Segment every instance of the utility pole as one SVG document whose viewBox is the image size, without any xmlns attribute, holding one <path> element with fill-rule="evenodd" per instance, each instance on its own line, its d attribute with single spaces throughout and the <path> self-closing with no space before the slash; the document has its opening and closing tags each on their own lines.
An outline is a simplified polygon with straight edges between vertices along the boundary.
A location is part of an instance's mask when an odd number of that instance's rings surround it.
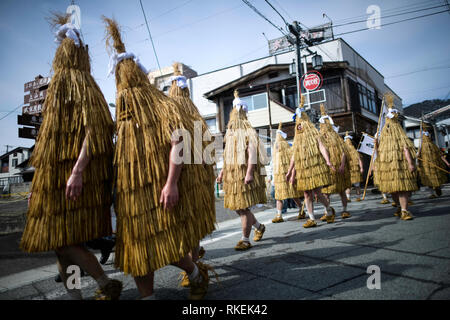
<svg viewBox="0 0 450 320">
<path fill-rule="evenodd" d="M 293 24 L 289 24 L 288 27 L 289 31 L 293 34 L 295 38 L 296 56 L 296 77 L 298 101 L 298 106 L 300 105 L 301 95 L 301 82 L 300 80 L 302 76 L 301 67 L 301 35 L 300 37 L 301 28 L 296 20 L 295 22 L 294 20 Z M 287 39 L 292 43 L 290 38 Z"/>
</svg>

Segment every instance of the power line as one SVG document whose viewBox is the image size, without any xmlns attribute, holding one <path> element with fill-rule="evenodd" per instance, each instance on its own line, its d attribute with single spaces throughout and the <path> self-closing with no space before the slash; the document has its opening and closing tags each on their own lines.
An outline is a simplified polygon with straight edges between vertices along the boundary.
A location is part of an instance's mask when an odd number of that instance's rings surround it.
<svg viewBox="0 0 450 320">
<path fill-rule="evenodd" d="M 1 118 L 0 117 L 0 121 L 4 119 L 13 113 L 18 109 L 22 107 L 24 105 L 20 105 L 14 109 L 10 111 L 4 116 Z"/>
<path fill-rule="evenodd" d="M 440 6 L 436 6 L 422 9 L 411 11 L 400 13 L 385 16 L 381 16 L 380 19 L 384 18 L 388 18 L 396 16 L 408 14 L 418 12 L 424 11 L 447 6 L 445 5 L 438 5 Z M 339 27 L 358 23 L 365 22 L 368 20 L 366 19 L 362 19 L 364 20 L 360 20 L 346 23 L 335 25 L 332 27 Z"/>
<path fill-rule="evenodd" d="M 147 20 L 144 9 L 142 4 L 142 0 L 139 0 L 140 2 L 141 7 L 144 17 L 147 28 L 152 45 L 153 49 L 155 55 L 159 70 L 162 76 L 162 74 L 161 69 L 158 57 L 156 51 L 151 34 Z"/>
<path fill-rule="evenodd" d="M 406 19 L 389 23 L 383 24 L 379 26 L 381 27 L 386 26 L 403 22 L 417 19 L 442 13 L 450 11 L 448 10 L 444 10 L 442 11 L 441 11 L 429 14 L 419 16 Z M 372 29 L 373 28 L 361 28 L 363 29 L 359 29 L 351 31 L 345 32 L 338 34 L 334 35 L 336 36 L 339 36 L 347 34 L 354 33 L 362 31 L 364 31 Z"/>
<path fill-rule="evenodd" d="M 417 9 L 433 5 L 442 4 L 442 0 L 434 0 L 432 1 L 422 1 L 419 3 L 402 6 L 389 9 L 384 9 L 383 12 L 386 13 L 396 13 L 401 12 L 404 10 L 410 10 L 414 8 Z M 335 22 L 346 22 L 350 21 L 354 19 L 359 19 L 365 17 L 367 18 L 371 14 L 363 14 L 365 15 L 360 15 L 346 18 L 340 19 L 335 20 Z"/>
<path fill-rule="evenodd" d="M 288 25 L 287 21 L 285 19 L 268 0 L 265 0 L 266 3 L 279 15 L 285 24 L 286 25 Z"/>
<path fill-rule="evenodd" d="M 287 36 L 282 28 L 276 25 L 265 16 L 258 10 L 247 0 L 241 0 L 256 13 L 260 16 L 265 20 L 268 22 L 278 30 L 285 36 Z"/>
<path fill-rule="evenodd" d="M 414 71 L 409 72 L 401 74 L 394 75 L 392 76 L 388 76 L 384 78 L 386 79 L 390 79 L 398 77 L 400 77 L 416 73 L 428 71 L 433 70 L 440 69 L 444 70 L 450 68 L 450 65 L 446 66 L 440 66 L 428 68 L 419 69 Z"/>
<path fill-rule="evenodd" d="M 277 0 L 273 0 L 283 12 L 287 15 L 289 19 L 293 21 L 294 20 L 289 14 L 285 9 L 284 11 L 284 9 Z"/>
</svg>

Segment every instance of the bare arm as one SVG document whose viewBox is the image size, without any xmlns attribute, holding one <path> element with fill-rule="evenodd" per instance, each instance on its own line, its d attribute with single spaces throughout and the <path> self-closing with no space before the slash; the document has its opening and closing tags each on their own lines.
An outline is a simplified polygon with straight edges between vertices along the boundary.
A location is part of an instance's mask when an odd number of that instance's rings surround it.
<svg viewBox="0 0 450 320">
<path fill-rule="evenodd" d="M 245 184 L 248 184 L 252 182 L 253 180 L 253 175 L 256 164 L 256 154 L 254 145 L 251 143 L 250 142 L 248 149 L 248 157 L 247 170 L 245 180 Z"/>
<path fill-rule="evenodd" d="M 412 173 L 415 169 L 414 161 L 413 160 L 409 151 L 407 147 L 404 147 L 404 154 L 406 159 L 408 163 L 410 173 L 411 171 Z"/>
<path fill-rule="evenodd" d="M 221 184 L 223 179 L 223 168 L 222 168 L 219 173 L 218 178 L 217 176 L 216 182 L 219 184 Z"/>
<path fill-rule="evenodd" d="M 179 199 L 179 196 L 177 184 L 182 170 L 183 164 L 176 164 L 175 160 L 177 156 L 176 154 L 177 150 L 176 145 L 183 142 L 180 141 L 176 142 L 172 140 L 172 145 L 170 153 L 169 166 L 169 170 L 167 179 L 166 183 L 163 188 L 161 194 L 160 201 L 163 205 L 164 209 L 170 209 L 174 207 L 177 203 Z"/>
<path fill-rule="evenodd" d="M 317 139 L 317 140 L 319 144 L 319 148 L 321 153 L 325 160 L 327 165 L 334 171 L 336 171 L 336 170 L 333 165 L 330 161 L 329 153 L 328 151 L 323 144 L 320 138 Z"/>
<path fill-rule="evenodd" d="M 293 184 L 295 180 L 295 178 L 296 173 L 295 166 L 294 154 L 293 154 L 290 161 L 289 169 L 286 175 L 286 181 L 291 182 L 289 183 Z"/>
<path fill-rule="evenodd" d="M 361 157 L 358 157 L 359 165 L 361 174 L 362 172 L 363 174 L 364 170 L 363 164 L 361 158 Z"/>
<path fill-rule="evenodd" d="M 74 201 L 78 199 L 81 194 L 82 190 L 82 174 L 88 164 L 90 160 L 87 153 L 87 136 L 83 142 L 82 148 L 76 163 L 72 170 L 72 172 L 67 182 L 66 189 L 66 198 Z"/>
<path fill-rule="evenodd" d="M 446 160 L 446 156 L 444 155 L 443 154 L 441 158 L 447 166 L 448 167 L 450 167 L 450 163 Z"/>
</svg>

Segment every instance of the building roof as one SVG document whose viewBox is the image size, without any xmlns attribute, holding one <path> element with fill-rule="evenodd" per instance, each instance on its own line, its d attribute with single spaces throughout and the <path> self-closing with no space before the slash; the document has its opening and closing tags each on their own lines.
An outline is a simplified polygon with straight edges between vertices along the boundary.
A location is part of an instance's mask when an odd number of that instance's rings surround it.
<svg viewBox="0 0 450 320">
<path fill-rule="evenodd" d="M 0 156 L 0 159 L 2 159 L 9 156 L 10 154 L 24 150 L 30 150 L 30 148 L 24 147 L 18 147 Z"/>
<path fill-rule="evenodd" d="M 219 94 L 234 88 L 238 87 L 238 86 L 261 76 L 269 72 L 274 71 L 288 70 L 290 65 L 291 64 L 270 64 L 262 67 L 254 71 L 234 80 L 207 92 L 203 96 L 208 99 L 212 99 Z M 348 62 L 344 61 L 335 61 L 333 62 L 323 62 L 323 69 L 332 68 L 348 68 Z"/>
<path fill-rule="evenodd" d="M 231 81 L 225 84 L 207 92 L 203 95 L 205 98 L 210 99 L 223 92 L 234 88 L 255 78 L 257 78 L 266 73 L 272 71 L 278 71 L 285 70 L 289 69 L 289 64 L 269 64 L 241 77 Z"/>
</svg>

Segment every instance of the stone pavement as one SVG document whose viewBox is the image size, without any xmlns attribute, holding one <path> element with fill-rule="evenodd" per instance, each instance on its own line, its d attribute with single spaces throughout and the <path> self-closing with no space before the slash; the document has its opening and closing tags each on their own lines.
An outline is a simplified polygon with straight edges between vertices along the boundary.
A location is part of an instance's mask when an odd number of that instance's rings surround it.
<svg viewBox="0 0 450 320">
<path fill-rule="evenodd" d="M 381 196 L 368 192 L 365 201 L 349 203 L 348 208 L 353 217 L 345 220 L 340 219 L 341 204 L 336 195 L 332 196 L 332 205 L 336 209 L 337 217 L 334 224 L 319 223 L 317 228 L 305 229 L 301 226 L 306 220 L 296 220 L 297 210 L 290 210 L 284 215 L 286 222 L 277 224 L 270 223 L 276 210 L 270 209 L 256 213 L 259 221 L 266 224 L 266 231 L 262 240 L 246 252 L 237 252 L 233 248 L 241 236 L 240 220 L 234 219 L 219 223 L 218 230 L 203 240 L 202 244 L 206 250 L 204 262 L 214 267 L 219 276 L 219 284 L 213 277 L 206 300 L 227 300 L 248 299 L 252 300 L 337 299 L 422 299 L 450 299 L 450 237 L 448 231 L 450 227 L 450 184 L 443 187 L 443 196 L 432 200 L 428 199 L 429 194 L 425 188 L 413 195 L 414 204 L 410 209 L 416 219 L 409 221 L 401 221 L 393 215 L 395 209 L 390 205 L 380 205 Z M 67 299 L 63 285 L 54 282 L 53 278 L 57 271 L 54 264 L 0 278 L 0 299 Z M 189 290 L 178 286 L 179 269 L 169 266 L 155 272 L 155 295 L 158 300 L 186 300 Z M 124 289 L 121 299 L 138 299 L 138 294 L 133 279 L 113 269 L 113 255 L 105 269 L 110 276 L 124 281 Z M 377 265 L 381 271 L 381 289 L 368 289 L 368 266 Z M 88 277 L 82 277 L 82 291 L 85 298 L 91 298 L 96 288 L 94 281 Z M 316 205 L 316 218 L 321 217 L 323 210 L 321 205 Z"/>
</svg>

